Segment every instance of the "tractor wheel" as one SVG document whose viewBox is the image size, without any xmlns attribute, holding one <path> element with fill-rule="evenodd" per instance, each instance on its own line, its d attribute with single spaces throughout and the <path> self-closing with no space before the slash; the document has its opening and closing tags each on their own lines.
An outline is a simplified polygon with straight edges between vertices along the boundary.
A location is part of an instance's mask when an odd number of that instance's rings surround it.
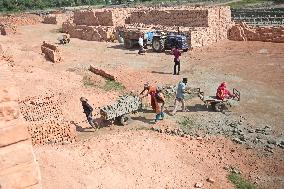
<svg viewBox="0 0 284 189">
<path fill-rule="evenodd" d="M 165 49 L 165 39 L 154 38 L 152 43 L 152 47 L 155 52 L 163 52 Z"/>
<path fill-rule="evenodd" d="M 222 103 L 216 103 L 214 107 L 215 111 L 220 112 L 222 112 L 224 108 L 224 104 Z"/>
<path fill-rule="evenodd" d="M 131 119 L 130 115 L 123 115 L 119 117 L 119 120 L 118 120 L 121 125 L 123 125 L 123 126 L 128 124 Z"/>
<path fill-rule="evenodd" d="M 132 40 L 126 39 L 125 38 L 124 43 L 125 48 L 130 49 L 133 47 L 133 43 Z"/>
</svg>

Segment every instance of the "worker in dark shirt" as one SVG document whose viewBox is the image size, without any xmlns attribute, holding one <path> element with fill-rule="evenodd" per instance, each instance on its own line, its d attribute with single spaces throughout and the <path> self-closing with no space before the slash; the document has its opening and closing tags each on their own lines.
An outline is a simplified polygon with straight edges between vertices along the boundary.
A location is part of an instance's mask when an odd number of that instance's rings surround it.
<svg viewBox="0 0 284 189">
<path fill-rule="evenodd" d="M 85 99 L 87 98 L 81 97 L 80 100 L 82 102 L 82 106 L 85 114 L 87 118 L 89 124 L 94 128 L 95 128 L 95 126 L 93 122 L 92 114 L 93 108 L 86 102 L 89 100 Z"/>
<path fill-rule="evenodd" d="M 177 75 L 175 74 L 179 75 L 180 73 L 180 59 L 181 53 L 178 48 L 177 46 L 173 48 L 171 52 L 174 56 L 174 64 L 175 62 L 174 67 L 174 75 Z M 177 66 L 177 70 L 176 72 L 176 68 Z"/>
</svg>

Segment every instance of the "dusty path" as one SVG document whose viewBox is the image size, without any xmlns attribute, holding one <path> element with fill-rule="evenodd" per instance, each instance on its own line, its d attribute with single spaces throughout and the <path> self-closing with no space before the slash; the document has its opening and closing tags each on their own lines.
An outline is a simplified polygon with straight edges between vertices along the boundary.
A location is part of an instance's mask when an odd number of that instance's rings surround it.
<svg viewBox="0 0 284 189">
<path fill-rule="evenodd" d="M 53 147 L 51 146 L 39 147 L 35 150 L 41 166 L 44 187 L 48 189 L 57 187 L 60 188 L 146 188 L 192 188 L 197 181 L 203 183 L 204 188 L 219 189 L 224 188 L 228 189 L 233 188 L 226 178 L 228 172 L 223 168 L 230 165 L 237 167 L 243 171 L 243 174 L 254 180 L 258 177 L 258 183 L 263 185 L 268 184 L 273 188 L 279 188 L 284 183 L 279 180 L 277 181 L 278 174 L 284 174 L 283 163 L 273 163 L 268 159 L 257 156 L 253 151 L 244 149 L 242 146 L 236 145 L 226 139 L 214 138 L 198 140 L 186 138 L 182 138 L 152 133 L 148 131 L 129 131 L 119 132 L 119 130 L 112 130 L 111 134 L 100 135 L 73 145 Z M 212 184 L 205 180 L 209 177 L 216 181 Z M 268 171 L 270 172 L 269 177 L 261 175 Z M 271 184 L 271 179 L 277 182 Z"/>
</svg>

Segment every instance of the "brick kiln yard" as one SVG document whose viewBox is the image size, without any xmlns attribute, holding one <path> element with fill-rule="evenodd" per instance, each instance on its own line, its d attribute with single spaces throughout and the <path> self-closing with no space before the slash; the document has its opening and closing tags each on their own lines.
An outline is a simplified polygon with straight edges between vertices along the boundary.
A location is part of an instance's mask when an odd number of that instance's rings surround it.
<svg viewBox="0 0 284 189">
<path fill-rule="evenodd" d="M 20 98 L 19 107 L 27 123 L 29 131 L 33 134 L 34 152 L 40 168 L 42 187 L 50 189 L 61 188 L 194 188 L 196 183 L 202 183 L 204 188 L 235 188 L 227 179 L 229 172 L 228 167 L 232 166 L 239 170 L 245 178 L 264 188 L 284 188 L 284 155 L 283 150 L 284 102 L 284 43 L 275 43 L 256 41 L 232 41 L 224 40 L 181 54 L 181 76 L 172 76 L 173 57 L 167 53 L 154 53 L 149 49 L 144 57 L 137 54 L 137 49 L 127 50 L 117 43 L 90 41 L 72 38 L 70 44 L 58 47 L 61 59 L 60 63 L 51 63 L 40 53 L 43 40 L 54 44 L 61 34 L 57 32 L 61 25 L 35 24 L 17 27 L 17 34 L 0 36 L 0 42 L 4 52 L 4 59 L 0 64 L 7 65 L 19 90 Z M 141 91 L 144 83 L 148 81 L 153 84 L 174 85 L 183 77 L 188 77 L 190 86 L 202 88 L 206 94 L 214 95 L 218 84 L 223 81 L 228 82 L 230 89 L 234 87 L 241 91 L 241 103 L 233 107 L 225 114 L 210 111 L 204 108 L 200 99 L 194 98 L 187 101 L 188 113 L 179 113 L 174 117 L 167 114 L 165 120 L 153 125 L 152 121 L 154 114 L 149 110 L 133 115 L 133 119 L 129 125 L 122 127 L 111 125 L 98 130 L 90 129 L 83 114 L 79 98 L 84 95 L 90 101 L 94 108 L 111 103 L 124 91 Z M 117 81 L 126 87 L 122 90 L 106 90 L 107 80 L 88 71 L 90 64 L 116 77 Z M 184 120 L 187 116 L 191 121 L 189 126 L 194 128 L 188 130 L 188 137 L 179 137 L 176 131 L 180 128 L 185 130 L 179 122 Z M 170 97 L 166 105 L 167 113 L 173 109 L 173 99 Z M 62 143 L 66 145 L 41 145 L 54 142 Z M 207 182 L 208 178 L 215 180 Z"/>
</svg>

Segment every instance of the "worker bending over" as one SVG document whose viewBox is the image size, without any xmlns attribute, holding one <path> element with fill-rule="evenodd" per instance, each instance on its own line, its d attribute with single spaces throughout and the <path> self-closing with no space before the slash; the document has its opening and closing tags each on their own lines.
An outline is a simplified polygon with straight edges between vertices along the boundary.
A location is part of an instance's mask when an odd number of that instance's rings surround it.
<svg viewBox="0 0 284 189">
<path fill-rule="evenodd" d="M 155 95 L 157 91 L 157 88 L 154 86 L 149 85 L 148 81 L 147 83 L 144 84 L 144 87 L 143 91 L 139 94 L 141 95 L 146 91 L 148 92 L 140 98 L 144 98 L 148 96 L 149 94 L 151 97 L 151 106 L 154 111 L 155 109 Z"/>
<path fill-rule="evenodd" d="M 217 99 L 223 100 L 233 97 L 235 97 L 235 95 L 230 92 L 227 88 L 227 86 L 226 82 L 222 82 L 219 86 L 217 90 L 216 95 Z"/>
</svg>

